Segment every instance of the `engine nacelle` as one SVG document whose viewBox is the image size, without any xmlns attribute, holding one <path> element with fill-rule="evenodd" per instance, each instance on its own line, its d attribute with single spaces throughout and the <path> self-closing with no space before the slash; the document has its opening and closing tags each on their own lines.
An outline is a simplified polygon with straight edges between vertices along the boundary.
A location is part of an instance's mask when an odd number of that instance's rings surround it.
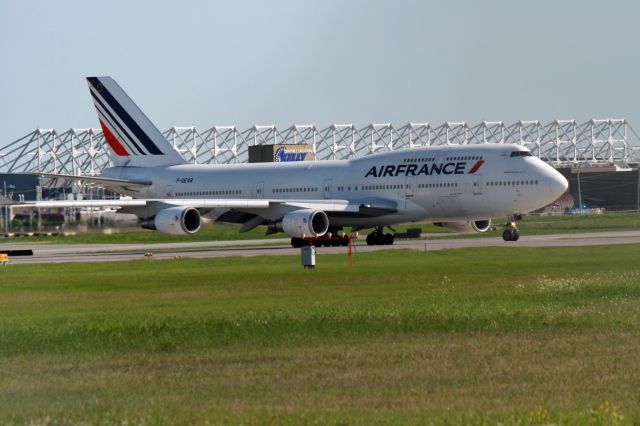
<svg viewBox="0 0 640 426">
<path fill-rule="evenodd" d="M 456 232 L 468 232 L 473 231 L 481 233 L 487 231 L 491 229 L 491 219 L 487 219 L 485 220 L 480 220 L 460 222 L 451 222 L 433 223 L 437 226 L 444 227 L 452 230 Z"/>
<path fill-rule="evenodd" d="M 199 212 L 195 208 L 189 207 L 171 207 L 159 211 L 153 219 L 141 223 L 142 228 L 153 229 L 163 233 L 175 235 L 193 234 L 199 230 L 201 225 L 201 217 Z"/>
<path fill-rule="evenodd" d="M 278 231 L 283 232 L 294 238 L 316 237 L 324 235 L 328 231 L 329 225 L 329 219 L 327 215 L 324 211 L 309 209 L 305 209 L 295 211 L 285 214 L 281 221 L 276 223 L 272 228 Z"/>
</svg>

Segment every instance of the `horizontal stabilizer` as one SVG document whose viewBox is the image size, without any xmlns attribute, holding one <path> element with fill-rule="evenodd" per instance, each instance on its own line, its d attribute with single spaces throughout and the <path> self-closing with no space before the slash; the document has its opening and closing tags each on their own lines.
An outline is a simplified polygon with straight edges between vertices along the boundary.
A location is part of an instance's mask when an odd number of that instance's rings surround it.
<svg viewBox="0 0 640 426">
<path fill-rule="evenodd" d="M 20 173 L 22 174 L 39 176 L 45 178 L 64 180 L 77 180 L 99 184 L 106 186 L 115 187 L 151 186 L 151 182 L 147 181 L 140 181 L 117 179 L 95 176 L 71 175 L 48 173 Z"/>
</svg>

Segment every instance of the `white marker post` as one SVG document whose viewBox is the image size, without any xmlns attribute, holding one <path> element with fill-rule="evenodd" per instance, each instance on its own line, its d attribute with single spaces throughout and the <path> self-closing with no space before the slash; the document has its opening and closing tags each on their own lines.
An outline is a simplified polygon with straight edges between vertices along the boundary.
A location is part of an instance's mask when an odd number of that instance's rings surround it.
<svg viewBox="0 0 640 426">
<path fill-rule="evenodd" d="M 311 268 L 315 268 L 316 264 L 316 247 L 311 245 L 301 247 L 301 262 L 305 269 Z"/>
</svg>

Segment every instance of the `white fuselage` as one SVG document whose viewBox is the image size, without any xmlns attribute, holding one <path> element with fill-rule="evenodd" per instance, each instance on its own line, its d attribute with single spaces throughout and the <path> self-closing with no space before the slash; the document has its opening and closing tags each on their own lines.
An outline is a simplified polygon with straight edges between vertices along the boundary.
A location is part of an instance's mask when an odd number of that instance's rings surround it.
<svg viewBox="0 0 640 426">
<path fill-rule="evenodd" d="M 425 147 L 375 154 L 353 160 L 211 165 L 185 165 L 150 167 L 115 167 L 104 171 L 103 176 L 121 179 L 152 181 L 152 186 L 127 193 L 135 198 L 158 199 L 255 199 L 284 200 L 318 200 L 335 199 L 375 205 L 391 202 L 396 206 L 396 212 L 371 218 L 348 214 L 332 216 L 332 226 L 376 226 L 423 220 L 437 222 L 487 219 L 535 210 L 553 202 L 567 190 L 567 181 L 560 173 L 518 145 L 488 144 L 480 145 Z M 283 212 L 275 211 L 267 219 L 275 219 Z"/>
</svg>

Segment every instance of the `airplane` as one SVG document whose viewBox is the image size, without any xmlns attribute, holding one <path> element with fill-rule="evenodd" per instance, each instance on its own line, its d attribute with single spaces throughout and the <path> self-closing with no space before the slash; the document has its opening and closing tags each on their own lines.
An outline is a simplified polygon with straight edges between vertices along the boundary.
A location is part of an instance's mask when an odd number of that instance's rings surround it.
<svg viewBox="0 0 640 426">
<path fill-rule="evenodd" d="M 513 144 L 496 144 L 418 147 L 374 154 L 355 159 L 280 163 L 224 164 L 188 164 L 171 145 L 152 122 L 111 77 L 87 77 L 88 86 L 114 166 L 103 169 L 99 176 L 83 176 L 43 173 L 36 174 L 48 178 L 75 179 L 97 184 L 129 197 L 116 200 L 57 200 L 24 202 L 26 206 L 41 208 L 84 207 L 112 207 L 137 216 L 142 227 L 170 234 L 194 234 L 201 228 L 203 214 L 218 221 L 241 224 L 240 233 L 265 225 L 267 233 L 283 232 L 289 236 L 294 247 L 311 244 L 346 245 L 349 237 L 341 232 L 348 226 L 354 231 L 373 228 L 365 240 L 370 245 L 394 244 L 394 234 L 384 232 L 384 228 L 401 223 L 428 221 L 458 231 L 470 230 L 484 232 L 490 229 L 492 218 L 507 217 L 507 224 L 502 236 L 505 241 L 517 241 L 519 237 L 516 221 L 522 214 L 538 209 L 553 202 L 565 193 L 569 183 L 559 172 L 533 155 L 526 147 Z"/>
</svg>

